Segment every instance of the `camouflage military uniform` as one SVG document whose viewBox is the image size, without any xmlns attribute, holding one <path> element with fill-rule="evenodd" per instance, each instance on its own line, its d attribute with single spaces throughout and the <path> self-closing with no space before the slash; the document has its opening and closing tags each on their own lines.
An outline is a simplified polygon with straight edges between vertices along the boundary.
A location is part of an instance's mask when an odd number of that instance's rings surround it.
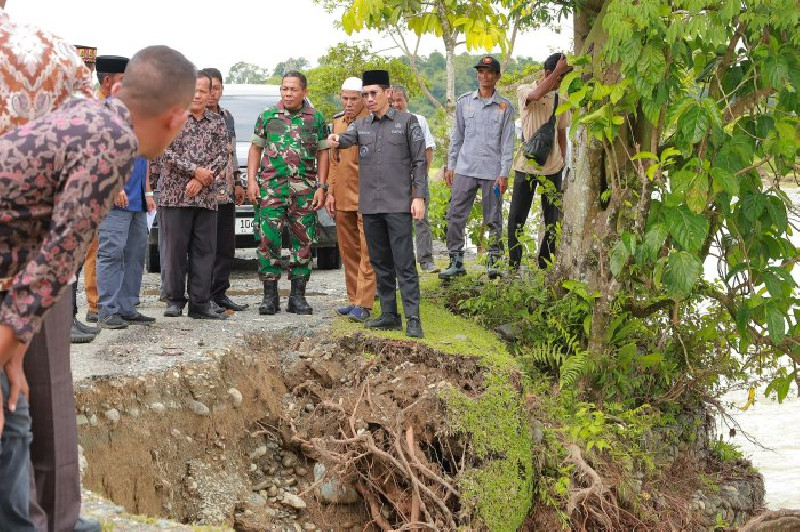
<svg viewBox="0 0 800 532">
<path fill-rule="evenodd" d="M 292 113 L 280 102 L 275 106 L 266 110 L 258 117 L 251 142 L 263 149 L 258 178 L 260 190 L 260 204 L 256 208 L 254 223 L 260 228 L 260 245 L 258 249 L 260 280 L 278 280 L 281 275 L 280 263 L 283 225 L 285 220 L 289 222 L 290 248 L 289 278 L 308 278 L 310 274 L 311 245 L 315 241 L 316 215 L 311 206 L 317 183 L 316 155 L 318 149 L 327 149 L 327 132 L 323 115 L 307 104 L 299 111 Z"/>
</svg>

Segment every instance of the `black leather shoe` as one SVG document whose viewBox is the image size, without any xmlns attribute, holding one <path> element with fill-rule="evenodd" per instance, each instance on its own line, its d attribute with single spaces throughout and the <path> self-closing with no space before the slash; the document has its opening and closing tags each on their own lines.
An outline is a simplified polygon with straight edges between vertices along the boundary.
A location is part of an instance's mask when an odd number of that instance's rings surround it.
<svg viewBox="0 0 800 532">
<path fill-rule="evenodd" d="M 194 308 L 190 307 L 188 313 L 188 317 L 195 319 L 206 319 L 221 320 L 225 320 L 228 318 L 227 314 L 214 312 L 211 308 Z"/>
<path fill-rule="evenodd" d="M 114 329 L 123 329 L 128 327 L 128 323 L 124 320 L 118 315 L 114 314 L 105 317 L 99 320 L 99 324 L 101 328 Z"/>
<path fill-rule="evenodd" d="M 96 335 L 83 332 L 77 327 L 76 323 L 79 323 L 75 317 L 71 330 L 70 337 L 70 343 L 88 343 L 94 340 Z"/>
<path fill-rule="evenodd" d="M 100 328 L 98 327 L 90 326 L 81 322 L 75 317 L 73 321 L 73 326 L 85 334 L 96 335 L 100 333 Z"/>
<path fill-rule="evenodd" d="M 278 290 L 277 285 L 277 280 L 267 280 L 263 282 L 264 293 L 263 298 L 258 310 L 260 315 L 273 315 L 280 311 Z"/>
<path fill-rule="evenodd" d="M 73 529 L 73 532 L 101 532 L 101 527 L 99 521 L 91 519 L 87 519 L 79 517 Z"/>
<path fill-rule="evenodd" d="M 238 304 L 234 302 L 226 295 L 215 300 L 215 301 L 221 308 L 239 312 L 249 308 L 249 304 Z"/>
<path fill-rule="evenodd" d="M 308 303 L 305 296 L 306 290 L 307 278 L 296 277 L 291 279 L 291 291 L 287 307 L 287 311 L 301 315 L 313 315 L 313 310 Z"/>
<path fill-rule="evenodd" d="M 166 317 L 180 317 L 182 314 L 183 308 L 179 305 L 175 303 L 168 303 L 166 308 L 163 314 Z"/>
<path fill-rule="evenodd" d="M 384 330 L 402 330 L 402 322 L 400 317 L 395 313 L 385 313 L 375 319 L 369 320 L 365 322 L 364 326 L 369 329 Z"/>
<path fill-rule="evenodd" d="M 156 319 L 151 317 L 146 316 L 138 312 L 134 314 L 130 315 L 124 315 L 120 317 L 127 322 L 138 324 L 152 323 L 156 321 Z"/>
<path fill-rule="evenodd" d="M 412 316 L 407 319 L 406 336 L 418 338 L 423 338 L 424 336 L 421 326 L 420 318 L 416 316 Z"/>
</svg>

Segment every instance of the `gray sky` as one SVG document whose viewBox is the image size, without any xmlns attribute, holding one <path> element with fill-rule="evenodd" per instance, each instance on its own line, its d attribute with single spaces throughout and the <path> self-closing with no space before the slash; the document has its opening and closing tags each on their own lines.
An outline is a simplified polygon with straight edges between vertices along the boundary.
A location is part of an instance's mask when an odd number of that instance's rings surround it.
<svg viewBox="0 0 800 532">
<path fill-rule="evenodd" d="M 216 2 L 214 10 L 202 7 L 203 2 L 179 0 L 140 0 L 120 3 L 96 0 L 7 0 L 6 10 L 15 21 L 31 23 L 58 35 L 73 43 L 98 46 L 98 54 L 129 55 L 150 44 L 165 44 L 181 51 L 200 68 L 216 66 L 226 75 L 231 65 L 239 61 L 247 61 L 272 70 L 277 63 L 290 57 L 305 57 L 314 63 L 330 46 L 343 41 L 372 40 L 375 50 L 385 50 L 394 43 L 376 32 L 362 32 L 349 37 L 341 30 L 334 28 L 335 15 L 327 13 L 311 0 L 290 0 L 283 2 L 272 0 L 227 0 Z M 554 51 L 570 48 L 572 31 L 571 21 L 565 21 L 561 36 L 549 30 L 540 30 L 518 36 L 515 54 L 542 60 Z M 426 54 L 436 50 L 443 51 L 440 40 L 432 37 L 424 39 L 420 52 Z M 289 16 L 282 15 L 289 8 L 294 10 Z M 395 49 L 386 55 L 400 55 Z"/>
</svg>

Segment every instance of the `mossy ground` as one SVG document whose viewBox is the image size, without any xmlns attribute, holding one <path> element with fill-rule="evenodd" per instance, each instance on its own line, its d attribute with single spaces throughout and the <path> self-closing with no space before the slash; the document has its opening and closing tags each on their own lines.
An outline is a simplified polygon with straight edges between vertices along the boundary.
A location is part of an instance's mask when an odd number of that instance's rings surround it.
<svg viewBox="0 0 800 532">
<path fill-rule="evenodd" d="M 474 322 L 453 314 L 427 295 L 433 293 L 440 281 L 431 277 L 424 277 L 421 283 L 422 299 L 420 309 L 425 338 L 419 342 L 442 353 L 480 358 L 479 365 L 484 368 L 483 392 L 476 396 L 469 396 L 456 388 L 450 388 L 443 396 L 447 406 L 448 423 L 453 434 L 465 436 L 477 460 L 477 465 L 462 475 L 458 480 L 463 502 L 472 507 L 488 529 L 501 531 L 517 529 L 523 522 L 531 507 L 533 496 L 533 461 L 530 430 L 523 411 L 523 378 L 516 361 L 496 334 L 481 327 Z M 360 332 L 367 335 L 392 340 L 411 340 L 401 331 L 373 331 L 364 329 L 362 325 L 342 319 L 336 321 L 333 327 L 334 335 L 340 336 Z M 374 315 L 379 315 L 379 304 Z"/>
</svg>

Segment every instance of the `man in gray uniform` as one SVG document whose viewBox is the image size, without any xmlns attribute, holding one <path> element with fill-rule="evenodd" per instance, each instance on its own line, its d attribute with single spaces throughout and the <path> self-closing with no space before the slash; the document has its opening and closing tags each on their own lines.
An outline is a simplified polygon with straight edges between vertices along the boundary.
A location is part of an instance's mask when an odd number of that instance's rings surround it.
<svg viewBox="0 0 800 532">
<path fill-rule="evenodd" d="M 456 110 L 456 122 L 451 135 L 448 167 L 445 173 L 445 182 L 452 188 L 447 237 L 447 244 L 450 255 L 450 266 L 439 274 L 439 278 L 446 280 L 466 273 L 464 262 L 465 226 L 477 192 L 481 189 L 484 224 L 490 228 L 488 273 L 491 279 L 498 275 L 497 262 L 501 254 L 502 212 L 502 194 L 506 191 L 508 174 L 513 160 L 514 136 L 514 110 L 511 102 L 494 90 L 501 75 L 499 62 L 493 57 L 485 56 L 475 66 L 479 88 L 458 98 Z"/>
<path fill-rule="evenodd" d="M 354 145 L 359 145 L 359 207 L 363 217 L 363 226 L 371 263 L 377 278 L 377 289 L 381 305 L 381 317 L 365 322 L 365 327 L 383 330 L 401 330 L 402 323 L 397 311 L 395 282 L 399 283 L 407 323 L 406 334 L 412 337 L 423 337 L 419 308 L 419 282 L 413 247 L 412 219 L 423 219 L 428 191 L 427 186 L 425 143 L 424 135 L 414 114 L 399 112 L 389 107 L 391 92 L 388 72 L 384 70 L 369 70 L 362 74 L 362 93 L 371 115 L 356 120 L 345 133 L 330 135 L 331 146 L 345 149 Z"/>
</svg>

